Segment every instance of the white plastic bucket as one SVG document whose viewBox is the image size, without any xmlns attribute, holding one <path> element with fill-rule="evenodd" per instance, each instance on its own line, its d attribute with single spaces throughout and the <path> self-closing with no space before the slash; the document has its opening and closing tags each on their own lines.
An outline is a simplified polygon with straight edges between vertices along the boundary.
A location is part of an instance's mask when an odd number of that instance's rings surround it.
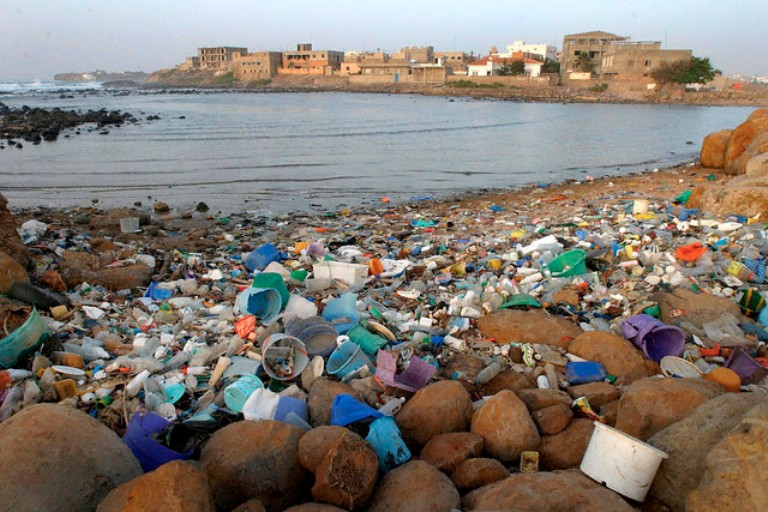
<svg viewBox="0 0 768 512">
<path fill-rule="evenodd" d="M 580 468 L 589 477 L 626 497 L 638 501 L 643 501 L 655 477 L 657 471 L 663 459 L 667 459 L 668 455 L 660 450 L 609 426 L 595 421 L 595 427 Z"/>
</svg>

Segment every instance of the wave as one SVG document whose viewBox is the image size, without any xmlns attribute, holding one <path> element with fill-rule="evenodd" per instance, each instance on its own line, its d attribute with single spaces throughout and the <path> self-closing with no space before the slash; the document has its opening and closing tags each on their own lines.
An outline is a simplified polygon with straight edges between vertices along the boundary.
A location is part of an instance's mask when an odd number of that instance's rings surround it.
<svg viewBox="0 0 768 512">
<path fill-rule="evenodd" d="M 13 95 L 40 92 L 76 91 L 102 89 L 102 82 L 68 82 L 35 80 L 28 81 L 6 80 L 0 80 L 0 94 L 9 94 Z"/>
</svg>

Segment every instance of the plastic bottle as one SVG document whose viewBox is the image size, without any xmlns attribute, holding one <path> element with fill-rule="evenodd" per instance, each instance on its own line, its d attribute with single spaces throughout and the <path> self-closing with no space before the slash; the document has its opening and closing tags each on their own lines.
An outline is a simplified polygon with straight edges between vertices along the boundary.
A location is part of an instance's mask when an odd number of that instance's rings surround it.
<svg viewBox="0 0 768 512">
<path fill-rule="evenodd" d="M 501 364 L 495 361 L 489 365 L 481 371 L 478 374 L 475 380 L 477 385 L 481 385 L 485 384 L 497 376 L 503 369 Z"/>
<path fill-rule="evenodd" d="M 126 389 L 127 395 L 132 397 L 137 395 L 142 388 L 145 381 L 149 378 L 150 374 L 149 370 L 144 370 L 137 375 L 127 384 Z"/>
<path fill-rule="evenodd" d="M 398 398 L 392 398 L 383 405 L 378 411 L 386 416 L 394 416 L 400 410 L 405 400 L 404 396 Z"/>
</svg>

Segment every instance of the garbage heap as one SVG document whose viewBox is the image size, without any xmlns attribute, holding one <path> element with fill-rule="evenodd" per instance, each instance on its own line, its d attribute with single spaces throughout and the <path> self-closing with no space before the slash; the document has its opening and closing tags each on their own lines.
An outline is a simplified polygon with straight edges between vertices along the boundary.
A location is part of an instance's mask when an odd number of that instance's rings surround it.
<svg viewBox="0 0 768 512">
<path fill-rule="evenodd" d="M 188 510 L 310 510 L 359 509 L 382 510 L 520 509 L 541 510 L 631 510 L 645 499 L 679 510 L 711 510 L 729 504 L 744 510 L 763 502 L 768 408 L 765 289 L 766 226 L 761 219 L 735 215 L 715 217 L 687 206 L 690 181 L 707 179 L 708 170 L 688 166 L 668 173 L 683 194 L 661 186 L 647 194 L 614 186 L 608 180 L 527 189 L 516 196 L 481 197 L 462 202 L 422 201 L 353 213 L 231 216 L 199 222 L 118 211 L 79 210 L 58 216 L 42 210 L 20 214 L 20 236 L 31 255 L 30 278 L 9 278 L 0 306 L 4 333 L 1 341 L 0 470 L 6 476 L 0 499 L 14 509 L 119 510 L 165 507 Z"/>
</svg>

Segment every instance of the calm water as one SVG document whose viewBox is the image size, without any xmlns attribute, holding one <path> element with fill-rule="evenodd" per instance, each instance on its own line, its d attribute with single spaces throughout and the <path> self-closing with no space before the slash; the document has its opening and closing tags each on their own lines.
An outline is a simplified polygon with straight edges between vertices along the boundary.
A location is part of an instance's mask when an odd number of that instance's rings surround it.
<svg viewBox="0 0 768 512">
<path fill-rule="evenodd" d="M 325 93 L 259 94 L 151 94 L 116 96 L 100 92 L 65 98 L 49 93 L 5 94 L 0 91 L 0 101 L 13 106 L 27 105 L 71 109 L 120 109 L 143 119 L 154 113 L 162 119 L 110 130 L 106 137 L 95 131 L 36 146 L 25 142 L 23 151 L 10 147 L 0 152 L 0 188 L 14 206 L 49 205 L 67 206 L 89 204 L 94 197 L 109 205 L 132 205 L 136 200 L 149 204 L 148 195 L 184 209 L 201 200 L 224 212 L 266 209 L 273 212 L 326 209 L 377 201 L 385 195 L 395 200 L 419 196 L 437 196 L 481 188 L 501 188 L 650 169 L 696 159 L 702 138 L 710 132 L 739 125 L 752 110 L 743 108 L 636 105 L 534 104 L 398 95 Z"/>
</svg>

